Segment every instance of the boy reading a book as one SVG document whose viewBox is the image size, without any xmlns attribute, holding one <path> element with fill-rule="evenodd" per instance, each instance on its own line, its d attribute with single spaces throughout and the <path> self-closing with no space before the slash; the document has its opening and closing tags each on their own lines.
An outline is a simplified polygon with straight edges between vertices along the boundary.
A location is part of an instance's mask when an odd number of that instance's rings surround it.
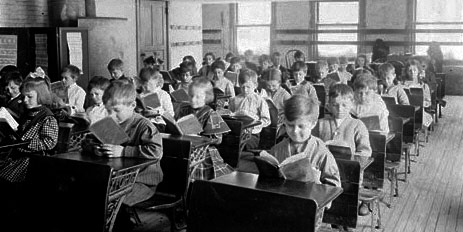
<svg viewBox="0 0 463 232">
<path fill-rule="evenodd" d="M 352 152 L 352 154 L 364 156 L 371 156 L 372 151 L 370 146 L 368 130 L 362 121 L 358 119 L 355 119 L 350 116 L 350 112 L 353 106 L 353 102 L 354 94 L 352 89 L 348 85 L 342 84 L 337 84 L 331 87 L 329 95 L 329 102 L 328 106 L 331 110 L 332 116 L 317 120 L 319 121 L 311 133 L 322 140 L 327 144 L 346 146 L 350 148 Z"/>
<path fill-rule="evenodd" d="M 157 97 L 157 102 L 145 102 L 146 109 L 142 112 L 144 116 L 150 118 L 150 119 L 160 131 L 164 131 L 165 123 L 161 115 L 165 113 L 170 114 L 173 118 L 174 114 L 173 106 L 170 95 L 166 91 L 162 90 L 159 84 L 163 79 L 162 75 L 156 70 L 152 68 L 143 68 L 140 72 L 139 76 L 143 90 L 144 91 L 140 94 L 140 98 L 143 102 L 145 99 L 149 99 L 149 97 Z M 148 105 L 151 104 L 155 104 L 155 103 L 160 105 Z"/>
<path fill-rule="evenodd" d="M 201 135 L 210 137 L 214 140 L 213 144 L 217 145 L 221 143 L 222 139 L 222 134 L 231 131 L 223 120 L 220 115 L 206 104 L 209 103 L 214 99 L 212 84 L 208 79 L 203 77 L 195 79 L 189 87 L 190 104 L 181 108 L 177 116 L 175 117 L 180 118 L 192 114 L 198 119 L 203 128 Z M 204 152 L 207 152 L 205 160 L 196 168 L 193 174 L 193 179 L 204 179 L 209 180 L 229 173 L 233 171 L 233 168 L 224 162 L 217 149 L 212 145 Z"/>
<path fill-rule="evenodd" d="M 91 124 L 92 124 L 108 116 L 108 114 L 103 102 L 102 98 L 105 90 L 109 86 L 110 82 L 107 78 L 100 76 L 94 76 L 90 81 L 88 85 L 88 91 L 90 95 L 92 101 L 92 105 L 86 109 L 86 114 Z"/>
<path fill-rule="evenodd" d="M 314 99 L 315 102 L 318 102 L 318 99 L 315 88 L 307 81 L 306 82 L 305 78 L 307 74 L 307 67 L 305 63 L 301 61 L 297 61 L 292 65 L 291 69 L 296 85 L 290 88 L 292 96 L 293 95 L 297 95 L 295 94 L 302 95 Z"/>
<path fill-rule="evenodd" d="M 261 121 L 261 124 L 252 128 L 252 134 L 250 139 L 246 142 L 245 149 L 254 149 L 258 147 L 260 139 L 260 133 L 263 127 L 267 127 L 270 123 L 270 115 L 268 106 L 264 99 L 255 92 L 255 90 L 257 87 L 257 75 L 254 71 L 247 69 L 242 69 L 239 75 L 239 82 L 241 89 L 241 93 L 233 98 L 230 99 L 229 107 L 230 111 L 237 115 L 245 115 L 250 117 L 257 121 Z"/>
<path fill-rule="evenodd" d="M 300 156 L 297 162 L 308 160 L 311 166 L 302 165 L 306 162 L 301 162 L 301 165 L 293 167 L 302 170 L 289 170 L 296 175 L 291 175 L 290 179 L 305 181 L 310 180 L 320 183 L 340 187 L 340 177 L 337 165 L 333 156 L 327 148 L 324 142 L 320 139 L 311 135 L 311 131 L 315 126 L 317 122 L 319 111 L 318 103 L 304 96 L 296 95 L 286 101 L 284 110 L 286 131 L 289 137 L 284 139 L 273 147 L 269 153 L 275 157 L 281 163 L 285 160 L 293 156 Z"/>
<path fill-rule="evenodd" d="M 380 131 L 387 133 L 389 132 L 388 120 L 389 112 L 384 102 L 381 97 L 377 94 L 375 92 L 377 88 L 377 81 L 375 77 L 370 74 L 363 74 L 355 79 L 354 84 L 354 106 L 351 111 L 351 112 L 355 117 L 360 118 L 374 116 L 379 116 L 379 125 Z"/>
<path fill-rule="evenodd" d="M 393 65 L 389 63 L 384 63 L 379 66 L 378 71 L 379 76 L 382 81 L 385 85 L 384 93 L 380 93 L 384 96 L 394 97 L 394 98 L 396 102 L 397 103 L 401 105 L 409 105 L 409 101 L 408 97 L 406 93 L 401 85 L 396 85 L 395 86 L 394 81 L 396 77 L 395 69 Z"/>
<path fill-rule="evenodd" d="M 282 75 L 281 71 L 277 69 L 270 69 L 268 79 L 266 82 L 267 91 L 268 95 L 271 99 L 275 105 L 278 110 L 278 125 L 279 125 L 283 122 L 284 106 L 285 101 L 289 99 L 292 96 L 285 89 L 281 87 Z"/>
<path fill-rule="evenodd" d="M 80 75 L 80 69 L 73 65 L 69 65 L 64 67 L 61 74 L 65 88 L 67 88 L 68 100 L 67 104 L 71 110 L 71 115 L 76 113 L 80 113 L 85 112 L 84 105 L 86 93 L 81 87 L 76 84 L 76 82 Z"/>
<path fill-rule="evenodd" d="M 111 158 L 120 157 L 124 157 L 152 159 L 157 162 L 140 170 L 132 190 L 126 197 L 123 203 L 123 207 L 132 206 L 148 199 L 155 193 L 156 187 L 162 180 L 163 176 L 159 160 L 160 161 L 162 157 L 162 139 L 157 129 L 149 120 L 134 112 L 136 104 L 136 91 L 133 84 L 122 81 L 113 81 L 105 91 L 103 95 L 103 101 L 110 117 L 116 121 L 128 137 L 128 141 L 120 145 L 116 144 L 102 144 L 96 145 L 90 141 L 85 141 L 82 145 L 85 151 L 93 151 L 95 155 L 103 156 Z M 123 220 L 129 220 L 127 212 L 122 208 L 116 220 L 116 226 L 120 217 L 126 216 Z"/>
<path fill-rule="evenodd" d="M 111 81 L 121 79 L 119 78 L 124 78 L 125 76 L 123 72 L 123 67 L 124 65 L 122 60 L 115 58 L 110 61 L 107 66 L 108 72 L 109 72 L 112 79 L 111 80 Z"/>
</svg>

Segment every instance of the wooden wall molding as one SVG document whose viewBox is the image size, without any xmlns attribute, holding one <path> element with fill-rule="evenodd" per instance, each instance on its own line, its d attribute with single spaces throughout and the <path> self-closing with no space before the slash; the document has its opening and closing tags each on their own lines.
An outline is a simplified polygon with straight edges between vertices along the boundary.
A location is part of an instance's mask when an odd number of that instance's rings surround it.
<svg viewBox="0 0 463 232">
<path fill-rule="evenodd" d="M 204 43 L 201 41 L 186 41 L 182 42 L 175 42 L 171 43 L 171 45 L 169 46 L 174 47 L 191 46 L 201 45 Z"/>
<path fill-rule="evenodd" d="M 202 28 L 202 26 L 198 26 L 184 25 L 170 25 L 170 29 L 173 30 L 201 30 Z"/>
</svg>

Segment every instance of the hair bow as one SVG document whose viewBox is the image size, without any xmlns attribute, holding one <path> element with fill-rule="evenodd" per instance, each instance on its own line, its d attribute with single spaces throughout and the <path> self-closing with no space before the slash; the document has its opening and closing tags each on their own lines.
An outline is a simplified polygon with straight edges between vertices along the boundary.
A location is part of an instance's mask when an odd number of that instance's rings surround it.
<svg viewBox="0 0 463 232">
<path fill-rule="evenodd" d="M 45 74 L 44 70 L 41 67 L 37 67 L 35 71 L 36 72 L 31 72 L 29 75 L 30 77 L 35 78 L 39 77 L 41 78 L 45 78 Z"/>
</svg>

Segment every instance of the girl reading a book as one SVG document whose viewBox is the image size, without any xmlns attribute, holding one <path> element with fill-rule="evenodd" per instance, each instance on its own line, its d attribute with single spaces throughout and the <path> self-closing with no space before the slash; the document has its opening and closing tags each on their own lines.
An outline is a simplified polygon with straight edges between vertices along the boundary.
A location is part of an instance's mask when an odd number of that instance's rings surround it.
<svg viewBox="0 0 463 232">
<path fill-rule="evenodd" d="M 219 89 L 223 91 L 225 94 L 225 96 L 234 97 L 235 95 L 234 87 L 233 83 L 224 76 L 225 68 L 225 63 L 220 60 L 216 60 L 212 65 L 213 78 L 212 80 L 214 84 L 214 87 Z"/>
<path fill-rule="evenodd" d="M 209 103 L 213 100 L 213 88 L 211 82 L 205 78 L 196 78 L 189 87 L 190 104 L 181 108 L 176 118 L 177 119 L 185 116 L 191 114 L 195 115 L 200 123 L 203 127 L 203 131 L 201 135 L 209 137 L 214 140 L 213 144 L 217 145 L 221 143 L 222 139 L 222 134 L 231 131 L 223 120 L 220 115 L 206 104 Z M 192 174 L 193 179 L 212 179 L 232 172 L 233 168 L 224 162 L 217 149 L 212 145 L 204 152 L 207 152 L 205 160 L 201 163 L 199 165 Z"/>
</svg>

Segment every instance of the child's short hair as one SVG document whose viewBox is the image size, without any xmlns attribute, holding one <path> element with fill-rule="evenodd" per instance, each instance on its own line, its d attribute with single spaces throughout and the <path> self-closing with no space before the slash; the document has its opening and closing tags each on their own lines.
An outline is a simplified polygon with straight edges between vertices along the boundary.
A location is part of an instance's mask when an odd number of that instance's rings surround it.
<svg viewBox="0 0 463 232">
<path fill-rule="evenodd" d="M 111 82 L 111 83 L 105 91 L 102 98 L 103 102 L 106 106 L 108 104 L 112 106 L 121 104 L 125 105 L 129 105 L 135 101 L 137 93 L 136 92 L 135 86 L 131 83 L 127 81 L 122 81 L 116 80 Z"/>
<path fill-rule="evenodd" d="M 185 61 L 181 63 L 179 67 L 180 67 L 181 74 L 186 74 L 184 73 L 190 72 L 191 74 L 192 69 L 193 71 L 194 65 L 192 62 L 188 61 Z"/>
<path fill-rule="evenodd" d="M 52 99 L 50 91 L 49 86 L 46 80 L 42 78 L 29 78 L 23 83 L 22 88 L 22 92 L 23 94 L 27 92 L 34 91 L 37 93 L 37 103 L 41 105 L 49 105 L 49 107 L 52 103 Z"/>
<path fill-rule="evenodd" d="M 18 72 L 12 72 L 5 75 L 7 85 L 11 82 L 12 82 L 16 85 L 22 86 L 21 85 L 23 81 L 23 80 L 20 73 Z"/>
<path fill-rule="evenodd" d="M 185 56 L 184 56 L 182 60 L 183 63 L 183 61 L 187 61 L 191 62 L 195 67 L 196 65 L 196 61 L 193 56 L 189 55 Z"/>
<path fill-rule="evenodd" d="M 110 80 L 102 76 L 94 76 L 89 82 L 87 90 L 88 90 L 89 93 L 92 89 L 97 88 L 104 91 L 110 84 Z"/>
<path fill-rule="evenodd" d="M 338 64 L 341 62 L 339 60 L 338 57 L 329 57 L 327 61 L 329 65 Z"/>
<path fill-rule="evenodd" d="M 295 61 L 291 67 L 291 71 L 294 72 L 298 72 L 302 70 L 305 71 L 307 71 L 307 67 L 305 63 L 306 62 L 300 61 L 296 61 L 296 63 Z"/>
<path fill-rule="evenodd" d="M 345 84 L 335 84 L 330 87 L 329 94 L 329 98 L 332 99 L 338 97 L 345 97 L 351 100 L 353 100 L 354 95 L 353 93 L 353 89 L 349 86 Z"/>
<path fill-rule="evenodd" d="M 366 65 L 368 64 L 368 60 L 366 55 L 364 54 L 359 54 L 355 60 L 355 65 L 358 65 L 358 60 L 359 58 L 363 58 L 365 62 L 365 66 Z"/>
<path fill-rule="evenodd" d="M 275 68 L 271 68 L 267 73 L 269 73 L 266 75 L 268 75 L 265 79 L 265 80 L 270 81 L 278 81 L 280 84 L 282 80 L 282 74 L 280 70 Z"/>
<path fill-rule="evenodd" d="M 109 71 L 118 70 L 123 70 L 123 61 L 121 59 L 115 58 L 117 59 L 113 59 L 108 63 L 107 68 Z"/>
<path fill-rule="evenodd" d="M 295 52 L 293 57 L 295 58 L 293 59 L 298 59 L 304 57 L 304 53 L 303 52 L 298 50 L 298 51 Z"/>
<path fill-rule="evenodd" d="M 146 58 L 143 60 L 143 63 L 150 65 L 154 65 L 156 62 L 153 56 L 150 56 Z"/>
<path fill-rule="evenodd" d="M 377 78 L 370 74 L 360 74 L 355 80 L 353 84 L 354 90 L 364 89 L 368 87 L 371 90 L 376 90 L 377 88 Z"/>
<path fill-rule="evenodd" d="M 292 97 L 285 101 L 284 108 L 284 115 L 287 121 L 293 121 L 299 118 L 305 116 L 310 116 L 310 121 L 313 123 L 317 122 L 319 114 L 319 106 L 317 102 L 312 99 L 302 95 L 293 95 Z"/>
<path fill-rule="evenodd" d="M 215 60 L 215 56 L 212 52 L 209 52 L 205 53 L 205 54 L 203 58 L 203 63 L 206 62 L 207 56 L 211 56 L 213 61 Z"/>
<path fill-rule="evenodd" d="M 213 72 L 216 69 L 222 69 L 220 70 L 225 71 L 225 63 L 221 60 L 216 60 L 213 64 L 212 62 L 211 69 Z"/>
<path fill-rule="evenodd" d="M 264 54 L 260 56 L 259 55 L 258 61 L 261 66 L 262 66 L 264 62 L 272 63 L 271 62 L 270 56 L 269 56 L 265 54 Z"/>
<path fill-rule="evenodd" d="M 378 67 L 378 74 L 380 78 L 381 79 L 385 79 L 386 75 L 390 72 L 395 72 L 395 69 L 393 65 L 387 62 L 382 64 Z"/>
<path fill-rule="evenodd" d="M 68 65 L 66 66 L 62 69 L 62 73 L 66 73 L 66 72 L 70 73 L 72 78 L 75 80 L 77 80 L 79 77 L 81 72 L 80 72 L 81 70 L 77 67 L 73 65 Z"/>
<path fill-rule="evenodd" d="M 207 104 L 213 101 L 214 99 L 213 87 L 211 82 L 209 79 L 202 77 L 198 78 L 195 78 L 193 81 L 189 86 L 189 95 L 192 96 L 193 94 L 193 89 L 200 89 L 204 91 L 205 91 L 206 98 L 205 103 Z"/>
<path fill-rule="evenodd" d="M 281 53 L 277 51 L 275 52 L 273 52 L 271 56 L 272 56 L 272 58 L 277 56 L 281 56 Z"/>
<path fill-rule="evenodd" d="M 328 64 L 326 60 L 322 59 L 321 60 L 317 60 L 315 67 L 315 70 L 318 70 L 322 68 L 327 68 L 328 66 Z"/>
<path fill-rule="evenodd" d="M 238 79 L 239 84 L 241 85 L 245 83 L 250 81 L 257 85 L 257 73 L 254 71 L 250 69 L 242 69 L 240 72 Z"/>
<path fill-rule="evenodd" d="M 348 60 L 347 57 L 343 56 L 342 56 L 340 57 L 339 58 L 339 64 L 348 64 Z"/>
<path fill-rule="evenodd" d="M 158 80 L 162 79 L 162 74 L 160 74 L 160 72 L 155 69 L 148 67 L 147 68 L 143 68 L 141 69 L 139 74 L 140 84 L 144 85 L 150 81 L 151 80 L 160 81 Z"/>
</svg>

